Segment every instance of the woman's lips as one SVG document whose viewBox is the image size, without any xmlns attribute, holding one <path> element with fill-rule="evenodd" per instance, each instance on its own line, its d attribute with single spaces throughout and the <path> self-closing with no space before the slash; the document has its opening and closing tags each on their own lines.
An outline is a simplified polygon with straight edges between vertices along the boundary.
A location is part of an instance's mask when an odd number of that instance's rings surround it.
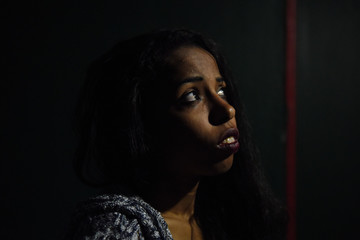
<svg viewBox="0 0 360 240">
<path fill-rule="evenodd" d="M 230 154 L 236 153 L 237 152 L 239 148 L 239 144 L 238 140 L 239 134 L 238 130 L 235 128 L 230 128 L 225 131 L 222 136 L 221 139 L 217 145 L 217 148 L 221 150 L 225 151 Z"/>
</svg>

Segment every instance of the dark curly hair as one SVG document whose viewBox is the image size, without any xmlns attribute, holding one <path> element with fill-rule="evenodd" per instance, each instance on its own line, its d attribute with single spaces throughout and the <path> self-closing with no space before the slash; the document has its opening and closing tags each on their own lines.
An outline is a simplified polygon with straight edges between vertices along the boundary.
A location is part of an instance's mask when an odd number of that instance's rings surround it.
<svg viewBox="0 0 360 240">
<path fill-rule="evenodd" d="M 205 177 L 200 181 L 195 204 L 195 217 L 203 232 L 205 239 L 280 239 L 284 237 L 286 218 L 285 212 L 283 208 L 274 197 L 264 178 L 263 173 L 259 165 L 257 152 L 250 135 L 250 128 L 242 106 L 239 101 L 237 92 L 226 62 L 217 45 L 211 40 L 198 33 L 188 30 L 177 29 L 173 30 L 161 30 L 142 35 L 119 43 L 107 53 L 93 63 L 89 70 L 80 100 L 78 111 L 78 129 L 80 136 L 80 140 L 74 164 L 78 176 L 88 184 L 105 186 L 114 185 L 122 185 L 136 193 L 144 186 L 153 169 L 154 161 L 150 166 L 149 161 L 157 153 L 153 151 L 152 144 L 151 122 L 149 124 L 147 109 L 151 108 L 148 98 L 150 90 L 157 80 L 165 77 L 167 73 L 165 59 L 171 51 L 186 45 L 199 47 L 209 52 L 216 60 L 219 70 L 227 85 L 227 97 L 229 102 L 236 110 L 236 120 L 240 135 L 239 139 L 240 147 L 239 151 L 235 154 L 233 166 L 227 173 L 217 176 Z M 100 169 L 101 177 L 94 180 L 88 173 L 90 169 Z"/>
</svg>

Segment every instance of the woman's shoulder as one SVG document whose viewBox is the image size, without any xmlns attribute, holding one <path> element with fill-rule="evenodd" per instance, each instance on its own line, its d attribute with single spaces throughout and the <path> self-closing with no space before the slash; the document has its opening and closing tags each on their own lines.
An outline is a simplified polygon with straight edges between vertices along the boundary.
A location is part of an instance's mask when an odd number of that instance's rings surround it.
<svg viewBox="0 0 360 240">
<path fill-rule="evenodd" d="M 161 214 L 138 196 L 128 196 L 116 194 L 105 194 L 90 199 L 79 204 L 73 218 L 73 222 L 70 233 L 70 239 L 156 239 L 172 239 L 170 232 L 165 221 L 162 217 Z"/>
</svg>

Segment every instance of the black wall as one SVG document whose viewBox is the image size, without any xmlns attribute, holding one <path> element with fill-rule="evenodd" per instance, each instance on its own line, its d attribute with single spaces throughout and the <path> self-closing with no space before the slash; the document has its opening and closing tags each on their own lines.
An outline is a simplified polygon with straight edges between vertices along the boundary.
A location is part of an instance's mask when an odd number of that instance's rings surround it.
<svg viewBox="0 0 360 240">
<path fill-rule="evenodd" d="M 298 48 L 298 80 L 297 84 L 298 100 L 298 231 L 299 239 L 357 239 L 357 230 L 360 225 L 360 186 L 360 155 L 359 151 L 360 137 L 360 67 L 360 1 L 299 1 L 298 10 L 299 15 Z"/>
<path fill-rule="evenodd" d="M 4 18 L 3 37 L 5 41 L 1 57 L 4 68 L 0 83 L 0 127 L 0 159 L 1 215 L 2 221 L 0 239 L 60 239 L 64 232 L 76 202 L 96 194 L 96 190 L 86 187 L 76 179 L 71 166 L 76 140 L 72 128 L 73 115 L 78 93 L 87 65 L 119 40 L 158 28 L 171 27 L 185 27 L 204 32 L 222 45 L 230 63 L 254 129 L 254 135 L 261 151 L 266 172 L 275 192 L 281 199 L 285 199 L 285 158 L 284 47 L 284 1 L 275 0 L 215 1 L 77 1 L 22 1 L 4 3 L 1 11 Z M 359 4 L 354 1 L 299 1 L 298 10 L 298 123 L 298 239 L 342 239 L 353 236 L 359 223 L 359 173 L 359 154 L 356 146 L 359 142 L 359 76 Z"/>
</svg>

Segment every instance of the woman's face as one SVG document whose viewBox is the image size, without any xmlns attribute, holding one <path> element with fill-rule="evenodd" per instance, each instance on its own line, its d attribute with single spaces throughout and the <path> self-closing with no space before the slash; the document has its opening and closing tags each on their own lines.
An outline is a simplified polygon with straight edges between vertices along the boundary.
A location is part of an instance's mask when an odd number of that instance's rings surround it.
<svg viewBox="0 0 360 240">
<path fill-rule="evenodd" d="M 160 94 L 163 102 L 160 113 L 155 117 L 160 125 L 157 133 L 161 140 L 159 148 L 162 154 L 161 170 L 169 174 L 198 177 L 221 174 L 229 170 L 233 162 L 233 155 L 239 149 L 238 132 L 236 127 L 235 110 L 226 100 L 226 84 L 219 71 L 216 61 L 211 54 L 201 48 L 193 46 L 185 46 L 172 51 L 166 60 L 170 71 L 162 89 L 168 89 Z"/>
</svg>

